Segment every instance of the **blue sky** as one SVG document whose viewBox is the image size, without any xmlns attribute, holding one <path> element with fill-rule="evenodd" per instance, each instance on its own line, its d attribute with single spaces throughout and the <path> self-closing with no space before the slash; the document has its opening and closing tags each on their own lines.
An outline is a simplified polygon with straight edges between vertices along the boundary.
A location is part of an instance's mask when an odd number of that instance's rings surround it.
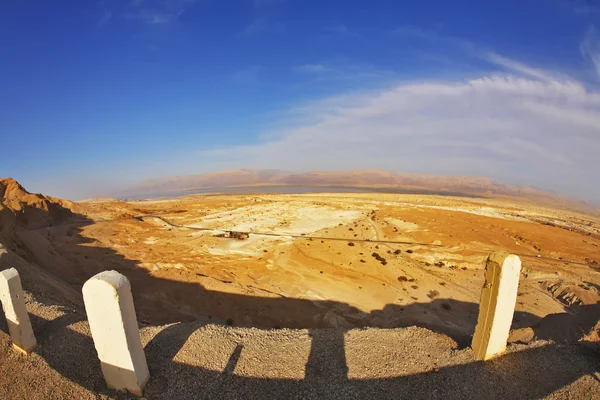
<svg viewBox="0 0 600 400">
<path fill-rule="evenodd" d="M 236 168 L 274 168 L 290 170 L 369 168 L 443 174 L 482 175 L 517 184 L 527 184 L 600 203 L 600 3 L 591 0 L 489 1 L 450 1 L 169 0 L 26 1 L 0 1 L 0 176 L 14 176 L 30 190 L 74 199 L 107 194 L 142 180 Z"/>
</svg>

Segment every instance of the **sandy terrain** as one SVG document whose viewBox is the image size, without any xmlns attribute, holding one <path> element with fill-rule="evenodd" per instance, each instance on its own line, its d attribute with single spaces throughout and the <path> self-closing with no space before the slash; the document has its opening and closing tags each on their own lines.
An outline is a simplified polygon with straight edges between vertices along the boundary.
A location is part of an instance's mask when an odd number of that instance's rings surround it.
<svg viewBox="0 0 600 400">
<path fill-rule="evenodd" d="M 485 258 L 496 249 L 522 254 L 523 269 L 514 328 L 530 326 L 549 314 L 573 310 L 577 306 L 593 306 L 599 301 L 600 273 L 596 264 L 600 259 L 599 219 L 579 214 L 502 200 L 413 195 L 367 194 L 272 195 L 213 195 L 126 202 L 101 201 L 76 204 L 77 215 L 53 226 L 18 231 L 19 238 L 28 251 L 29 260 L 64 280 L 77 292 L 85 280 L 101 270 L 116 269 L 131 279 L 140 320 L 150 323 L 188 322 L 204 316 L 236 326 L 271 328 L 361 327 L 366 326 L 389 328 L 417 325 L 450 335 L 462 344 L 468 344 L 475 326 Z M 250 232 L 247 240 L 218 237 L 228 230 Z"/>
<path fill-rule="evenodd" d="M 28 359 L 12 351 L 0 318 L 0 398 L 118 398 L 127 396 L 106 389 L 96 361 L 94 351 L 82 307 L 81 286 L 89 277 L 103 270 L 115 269 L 130 278 L 142 336 L 152 376 L 146 394 L 151 398 L 229 397 L 266 398 L 286 393 L 291 398 L 366 398 L 396 398 L 399 392 L 410 398 L 585 398 L 600 391 L 597 345 L 600 341 L 600 219 L 591 216 L 509 200 L 396 194 L 212 195 L 125 202 L 104 199 L 73 203 L 28 193 L 13 180 L 0 180 L 0 268 L 17 267 L 27 292 L 28 308 L 40 346 Z M 490 363 L 475 363 L 469 345 L 475 328 L 485 257 L 498 249 L 521 255 L 523 270 L 508 354 Z M 229 230 L 249 233 L 245 240 L 223 237 Z"/>
</svg>

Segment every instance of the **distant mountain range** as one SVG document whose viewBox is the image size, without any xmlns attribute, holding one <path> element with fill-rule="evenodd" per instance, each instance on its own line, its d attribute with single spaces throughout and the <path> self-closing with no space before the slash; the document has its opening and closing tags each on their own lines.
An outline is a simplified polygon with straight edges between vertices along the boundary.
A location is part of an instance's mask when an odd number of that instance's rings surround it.
<svg viewBox="0 0 600 400">
<path fill-rule="evenodd" d="M 525 199 L 539 203 L 597 212 L 597 208 L 581 201 L 561 196 L 528 186 L 512 186 L 486 177 L 468 176 L 447 176 L 384 171 L 371 169 L 365 170 L 331 171 L 313 171 L 302 173 L 297 173 L 275 170 L 240 169 L 196 175 L 182 176 L 165 179 L 146 181 L 134 187 L 119 193 L 119 197 L 134 198 L 173 196 L 196 193 L 217 192 L 221 191 L 234 192 L 236 188 L 246 192 L 251 191 L 260 192 L 268 187 L 271 192 L 280 188 L 311 188 L 335 191 L 334 188 L 355 188 L 365 191 L 454 195 L 492 197 L 511 197 Z"/>
</svg>

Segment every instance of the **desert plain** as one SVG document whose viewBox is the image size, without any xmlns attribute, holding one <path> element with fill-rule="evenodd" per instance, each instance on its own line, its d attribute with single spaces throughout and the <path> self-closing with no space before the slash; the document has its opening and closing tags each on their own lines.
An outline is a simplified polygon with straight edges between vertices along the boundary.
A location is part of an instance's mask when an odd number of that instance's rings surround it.
<svg viewBox="0 0 600 400">
<path fill-rule="evenodd" d="M 28 311 L 39 346 L 27 357 L 12 349 L 5 321 L 0 319 L 0 392 L 11 398 L 131 398 L 106 387 L 83 307 L 81 287 L 90 277 L 104 270 L 117 270 L 130 280 L 140 334 L 151 377 L 144 394 L 147 398 L 264 397 L 319 398 L 333 393 L 340 398 L 396 398 L 400 392 L 410 398 L 473 398 L 505 396 L 520 398 L 583 398 L 598 391 L 598 362 L 600 286 L 600 220 L 595 213 L 565 208 L 564 203 L 538 202 L 505 196 L 374 193 L 346 191 L 333 193 L 322 187 L 305 194 L 259 193 L 222 193 L 130 200 L 96 199 L 74 202 L 28 192 L 13 179 L 0 179 L 0 267 L 19 270 Z M 477 322 L 486 258 L 496 250 L 519 255 L 522 263 L 516 307 L 506 355 L 484 363 L 475 361 L 470 346 Z"/>
<path fill-rule="evenodd" d="M 476 323 L 479 299 L 484 277 L 485 260 L 490 253 L 500 250 L 520 255 L 523 264 L 513 329 L 534 325 L 545 316 L 594 305 L 600 300 L 600 218 L 591 215 L 507 199 L 375 193 L 315 193 L 307 194 L 221 194 L 127 201 L 108 199 L 90 200 L 69 205 L 75 214 L 59 224 L 19 231 L 19 238 L 37 264 L 75 289 L 100 270 L 118 270 L 130 279 L 140 323 L 162 324 L 203 318 L 232 326 L 267 328 L 372 327 L 393 328 L 417 325 L 445 334 L 467 345 Z M 227 237 L 230 232 L 245 232 L 244 238 Z"/>
</svg>

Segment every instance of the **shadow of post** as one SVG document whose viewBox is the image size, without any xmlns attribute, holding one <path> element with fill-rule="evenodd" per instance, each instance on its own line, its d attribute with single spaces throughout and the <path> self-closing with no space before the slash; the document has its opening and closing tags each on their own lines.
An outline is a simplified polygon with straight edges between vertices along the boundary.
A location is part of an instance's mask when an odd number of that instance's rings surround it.
<svg viewBox="0 0 600 400">
<path fill-rule="evenodd" d="M 334 397 L 355 399 L 362 398 L 400 398 L 423 399 L 506 398 L 535 399 L 542 398 L 588 375 L 592 376 L 600 370 L 600 358 L 587 347 L 576 344 L 562 345 L 551 343 L 512 352 L 487 362 L 474 361 L 459 365 L 440 366 L 436 373 L 431 370 L 402 376 L 373 379 L 349 379 L 345 354 L 344 331 L 339 329 L 310 329 L 311 349 L 306 365 L 304 379 L 269 379 L 235 375 L 236 365 L 243 352 L 244 344 L 239 342 L 232 352 L 224 369 L 219 371 L 186 364 L 173 360 L 191 334 L 205 325 L 194 322 L 176 324 L 166 327 L 147 344 L 145 349 L 151 369 L 151 378 L 144 395 L 151 399 L 186 398 L 312 398 L 316 399 Z M 47 365 L 75 384 L 82 386 L 98 394 L 112 398 L 134 398 L 127 394 L 108 389 L 104 381 L 93 343 L 81 314 L 70 313 L 52 320 L 31 316 L 41 345 L 33 352 L 45 360 Z M 401 353 L 394 362 L 402 363 L 420 355 Z M 600 391 L 600 383 L 587 389 Z"/>
<path fill-rule="evenodd" d="M 343 381 L 348 379 L 348 369 L 346 361 L 344 342 L 344 335 L 345 331 L 340 329 L 313 329 L 308 332 L 311 339 L 311 348 L 306 366 L 305 377 L 306 380 L 318 380 Z"/>
</svg>

